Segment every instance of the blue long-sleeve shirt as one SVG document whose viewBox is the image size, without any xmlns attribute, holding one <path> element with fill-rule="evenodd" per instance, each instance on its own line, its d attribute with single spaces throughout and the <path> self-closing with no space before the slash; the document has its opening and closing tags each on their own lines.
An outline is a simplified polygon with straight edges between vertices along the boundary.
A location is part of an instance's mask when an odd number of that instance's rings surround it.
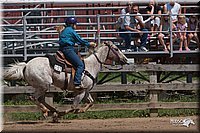
<svg viewBox="0 0 200 133">
<path fill-rule="evenodd" d="M 72 27 L 67 27 L 60 33 L 59 38 L 59 43 L 61 47 L 70 46 L 74 46 L 76 44 L 82 44 L 88 46 L 89 46 L 90 43 L 87 41 L 81 38 Z"/>
</svg>

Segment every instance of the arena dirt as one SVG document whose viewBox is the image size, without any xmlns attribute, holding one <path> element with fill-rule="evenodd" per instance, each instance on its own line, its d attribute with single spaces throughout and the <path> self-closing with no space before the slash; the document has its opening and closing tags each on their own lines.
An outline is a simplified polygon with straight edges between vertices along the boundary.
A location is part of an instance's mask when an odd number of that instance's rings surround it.
<svg viewBox="0 0 200 133">
<path fill-rule="evenodd" d="M 4 128 L 3 132 L 48 132 L 48 133 L 52 132 L 56 133 L 61 132 L 88 132 L 94 133 L 99 132 L 120 132 L 118 133 L 125 132 L 185 132 L 183 133 L 190 132 L 199 132 L 199 124 L 198 117 L 196 116 L 186 116 L 184 117 L 167 117 L 145 118 L 127 118 L 105 119 L 100 119 L 78 120 L 60 120 L 59 123 L 53 123 L 49 120 L 43 121 L 28 121 L 8 122 L 4 122 Z M 195 123 L 195 125 L 191 125 L 188 127 L 186 127 L 182 125 L 174 125 L 169 121 L 174 120 L 182 120 L 186 118 L 191 118 Z"/>
</svg>

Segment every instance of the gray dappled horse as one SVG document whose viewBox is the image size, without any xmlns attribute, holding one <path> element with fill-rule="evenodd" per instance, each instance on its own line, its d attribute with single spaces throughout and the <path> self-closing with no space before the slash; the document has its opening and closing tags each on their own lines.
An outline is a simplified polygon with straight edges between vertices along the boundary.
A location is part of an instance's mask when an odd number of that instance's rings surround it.
<svg viewBox="0 0 200 133">
<path fill-rule="evenodd" d="M 47 117 L 50 112 L 54 114 L 55 113 L 59 113 L 55 108 L 45 102 L 45 94 L 52 84 L 57 87 L 62 88 L 65 86 L 65 72 L 58 73 L 53 70 L 50 66 L 50 63 L 47 57 L 36 57 L 31 60 L 27 63 L 23 62 L 17 63 L 6 69 L 5 68 L 4 75 L 4 79 L 7 80 L 11 80 L 24 79 L 30 85 L 35 88 L 35 93 L 29 98 L 39 107 L 40 107 L 43 113 L 44 117 Z M 106 61 L 108 59 L 118 62 L 123 65 L 127 63 L 127 59 L 125 55 L 111 42 L 108 42 L 101 45 L 96 51 L 96 52 L 84 59 L 85 66 L 85 70 L 89 72 L 91 76 L 89 76 L 85 74 L 82 75 L 82 85 L 85 89 L 82 91 L 76 91 L 74 88 L 72 75 L 70 73 L 66 76 L 68 76 L 68 83 L 67 90 L 70 90 L 75 92 L 75 97 L 71 109 L 64 111 L 64 115 L 70 112 L 84 112 L 88 110 L 93 104 L 93 99 L 89 92 L 93 87 L 95 82 L 94 80 L 97 76 L 97 75 L 100 71 L 102 66 Z M 82 108 L 78 108 L 78 106 L 81 101 L 84 97 L 86 97 L 89 103 L 84 107 Z M 92 76 L 93 78 L 90 77 Z"/>
</svg>

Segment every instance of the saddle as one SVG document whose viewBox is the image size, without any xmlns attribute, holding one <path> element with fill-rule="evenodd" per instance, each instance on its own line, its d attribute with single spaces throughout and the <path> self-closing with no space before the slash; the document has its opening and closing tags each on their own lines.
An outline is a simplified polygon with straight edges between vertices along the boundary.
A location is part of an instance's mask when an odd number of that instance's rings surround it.
<svg viewBox="0 0 200 133">
<path fill-rule="evenodd" d="M 75 67 L 67 60 L 66 59 L 63 53 L 64 52 L 58 51 L 53 55 L 47 54 L 46 56 L 49 60 L 51 68 L 55 70 L 54 71 L 58 73 L 63 72 L 65 72 L 65 84 L 63 88 L 60 89 L 65 90 L 66 90 L 68 86 L 68 78 L 67 74 L 70 73 L 72 76 L 73 79 L 75 75 Z M 93 87 L 95 82 L 95 78 L 86 70 L 84 70 L 84 74 L 86 75 L 93 80 L 93 84 L 92 88 Z M 81 56 L 80 54 L 77 55 Z M 83 59 L 82 60 L 83 62 Z"/>
<path fill-rule="evenodd" d="M 67 60 L 66 59 L 64 55 L 61 51 L 57 51 L 54 55 L 47 55 L 45 56 L 49 59 L 50 65 L 54 70 L 54 71 L 58 73 L 63 72 L 65 72 L 65 77 L 66 77 L 65 81 L 65 85 L 64 88 L 61 88 L 65 90 L 67 88 L 68 84 L 68 78 L 67 74 L 70 73 L 74 79 L 75 71 L 75 69 L 73 65 Z"/>
</svg>

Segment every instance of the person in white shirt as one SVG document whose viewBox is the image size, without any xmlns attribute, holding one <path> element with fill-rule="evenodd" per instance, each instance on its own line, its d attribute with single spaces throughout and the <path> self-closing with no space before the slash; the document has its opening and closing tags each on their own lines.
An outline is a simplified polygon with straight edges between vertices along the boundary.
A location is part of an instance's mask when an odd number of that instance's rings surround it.
<svg viewBox="0 0 200 133">
<path fill-rule="evenodd" d="M 130 13 L 132 7 L 132 3 L 130 2 L 129 1 L 126 5 L 126 8 L 124 8 L 121 10 L 121 14 L 119 20 L 120 18 L 119 22 L 120 20 L 120 25 L 119 30 L 124 31 L 125 29 L 123 24 L 124 22 L 125 15 L 128 13 Z"/>
<path fill-rule="evenodd" d="M 145 29 L 145 24 L 143 22 L 143 18 L 139 12 L 139 6 L 137 5 L 132 5 L 131 13 L 127 13 L 124 19 L 123 28 L 126 30 L 124 31 L 131 32 L 137 32 L 135 33 L 124 33 L 120 34 L 121 37 L 125 39 L 125 47 L 128 49 L 132 49 L 134 52 L 136 49 L 135 47 L 131 48 L 131 38 L 133 37 L 140 38 L 140 46 L 139 50 L 142 51 L 147 51 L 145 52 L 149 51 L 147 49 L 146 41 L 147 42 L 148 33 L 142 33 L 142 31 L 147 31 L 149 30 Z M 137 16 L 132 16 L 130 15 L 134 14 Z"/>
<path fill-rule="evenodd" d="M 169 15 L 171 13 L 172 14 L 171 18 L 173 23 L 176 23 L 178 19 L 177 18 L 178 15 L 181 14 L 181 5 L 178 3 L 174 1 L 176 0 L 170 0 L 170 2 L 165 4 L 163 8 L 164 12 L 167 12 Z"/>
</svg>

